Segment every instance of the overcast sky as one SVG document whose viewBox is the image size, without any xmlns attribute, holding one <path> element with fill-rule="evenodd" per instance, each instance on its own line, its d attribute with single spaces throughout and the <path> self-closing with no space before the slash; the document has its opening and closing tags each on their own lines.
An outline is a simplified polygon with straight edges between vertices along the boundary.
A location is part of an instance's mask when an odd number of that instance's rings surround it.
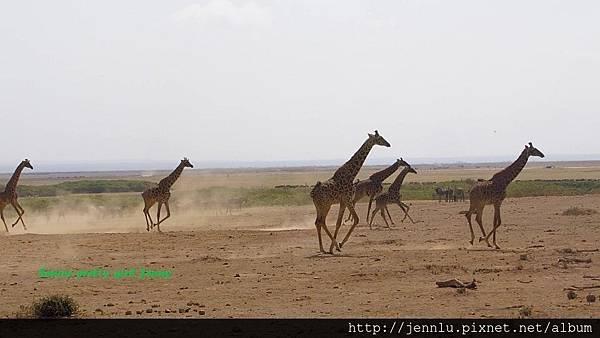
<svg viewBox="0 0 600 338">
<path fill-rule="evenodd" d="M 552 154 L 600 154 L 600 1 L 415 1 L 258 1 L 213 0 L 203 1 L 19 1 L 3 1 L 0 7 L 0 84 L 1 164 L 12 163 L 28 156 L 33 162 L 112 161 L 178 161 L 183 155 L 197 161 L 254 161 L 347 159 L 375 128 L 392 144 L 391 148 L 375 148 L 370 157 L 432 157 L 515 156 L 530 140 L 551 159 Z"/>
</svg>

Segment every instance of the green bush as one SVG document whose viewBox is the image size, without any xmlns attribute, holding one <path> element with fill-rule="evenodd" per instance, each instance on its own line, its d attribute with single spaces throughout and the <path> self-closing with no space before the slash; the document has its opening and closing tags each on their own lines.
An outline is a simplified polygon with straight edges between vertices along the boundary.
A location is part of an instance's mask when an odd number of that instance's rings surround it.
<svg viewBox="0 0 600 338">
<path fill-rule="evenodd" d="M 71 297 L 66 295 L 54 295 L 50 296 L 44 297 L 34 302 L 31 307 L 31 315 L 36 318 L 52 318 L 69 317 L 74 315 L 77 313 L 79 306 L 75 300 Z"/>
</svg>

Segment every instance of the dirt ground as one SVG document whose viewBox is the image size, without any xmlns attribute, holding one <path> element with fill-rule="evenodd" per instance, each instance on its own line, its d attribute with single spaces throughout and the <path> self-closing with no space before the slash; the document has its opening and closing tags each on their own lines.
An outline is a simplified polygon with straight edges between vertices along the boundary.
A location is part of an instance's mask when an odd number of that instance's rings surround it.
<svg viewBox="0 0 600 338">
<path fill-rule="evenodd" d="M 1 237 L 0 317 L 13 317 L 21 305 L 48 294 L 65 293 L 79 301 L 84 317 L 220 317 L 517 317 L 520 306 L 532 306 L 532 317 L 600 317 L 600 302 L 588 303 L 585 299 L 588 294 L 600 295 L 600 214 L 585 216 L 562 216 L 561 212 L 572 206 L 599 209 L 599 195 L 571 197 L 550 197 L 507 199 L 503 207 L 503 223 L 498 232 L 499 250 L 488 249 L 483 243 L 468 244 L 470 236 L 465 218 L 457 213 L 467 208 L 469 203 L 412 202 L 410 213 L 418 224 L 400 223 L 401 210 L 391 207 L 396 224 L 388 230 L 378 215 L 373 230 L 364 224 L 365 204 L 358 205 L 361 222 L 340 254 L 328 255 L 318 253 L 313 206 L 264 208 L 236 210 L 232 216 L 209 213 L 179 217 L 175 214 L 162 225 L 163 233 L 146 233 L 142 213 L 123 220 L 100 220 L 81 229 L 72 220 L 69 226 L 59 227 L 52 223 L 34 222 L 27 234 L 17 227 Z M 40 267 L 50 270 L 72 270 L 100 268 L 111 272 L 127 268 L 172 271 L 171 279 L 107 278 L 38 278 Z M 451 288 L 438 288 L 434 282 L 452 278 L 468 281 L 476 279 L 477 289 L 462 294 Z M 599 286 L 577 292 L 577 299 L 568 300 L 564 288 L 573 286 Z M 591 259 L 591 263 L 558 263 L 563 257 Z M 488 207 L 484 219 L 486 230 L 491 228 L 492 208 Z M 327 224 L 333 225 L 338 210 L 333 207 Z M 340 231 L 345 236 L 347 224 Z"/>
</svg>

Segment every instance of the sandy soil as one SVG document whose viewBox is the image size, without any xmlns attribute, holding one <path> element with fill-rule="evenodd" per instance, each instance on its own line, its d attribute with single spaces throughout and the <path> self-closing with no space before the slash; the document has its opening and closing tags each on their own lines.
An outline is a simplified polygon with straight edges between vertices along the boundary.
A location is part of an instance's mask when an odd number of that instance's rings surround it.
<svg viewBox="0 0 600 338">
<path fill-rule="evenodd" d="M 35 223 L 27 234 L 17 228 L 8 235 L 0 236 L 2 273 L 0 277 L 0 317 L 13 317 L 21 304 L 30 304 L 33 299 L 52 293 L 68 293 L 81 304 L 84 317 L 337 317 L 376 316 L 399 317 L 517 317 L 519 305 L 533 306 L 532 317 L 600 317 L 600 302 L 587 304 L 585 297 L 590 293 L 600 296 L 600 287 L 579 292 L 576 299 L 568 301 L 564 287 L 600 285 L 600 281 L 584 276 L 600 276 L 600 254 L 597 250 L 600 237 L 600 214 L 588 216 L 561 216 L 561 212 L 571 206 L 599 209 L 600 196 L 591 196 L 506 199 L 503 209 L 503 224 L 498 233 L 499 250 L 489 249 L 481 243 L 468 245 L 469 233 L 465 219 L 457 212 L 467 208 L 468 203 L 413 202 L 411 214 L 418 224 L 400 223 L 400 209 L 391 208 L 397 224 L 390 229 L 382 227 L 383 221 L 377 216 L 378 227 L 371 230 L 361 222 L 340 255 L 320 255 L 314 229 L 314 206 L 247 209 L 235 211 L 233 216 L 205 214 L 179 216 L 174 214 L 163 226 L 164 234 L 145 232 L 142 214 L 119 220 L 99 220 L 80 229 L 74 220 L 63 225 Z M 107 278 L 38 278 L 39 267 L 67 270 L 102 268 L 111 272 L 126 268 L 172 271 L 171 279 Z M 435 282 L 453 278 L 477 281 L 478 288 L 460 295 L 455 289 L 437 287 Z M 591 263 L 557 263 L 560 257 L 591 258 Z M 491 208 L 487 207 L 484 222 L 487 230 L 491 228 Z M 337 211 L 334 207 L 327 224 L 333 224 Z M 364 218 L 366 204 L 360 204 L 358 213 Z M 80 231 L 114 232 L 110 233 L 75 233 Z M 581 250 L 565 254 L 564 249 Z M 344 235 L 349 226 L 344 226 L 340 232 Z"/>
</svg>

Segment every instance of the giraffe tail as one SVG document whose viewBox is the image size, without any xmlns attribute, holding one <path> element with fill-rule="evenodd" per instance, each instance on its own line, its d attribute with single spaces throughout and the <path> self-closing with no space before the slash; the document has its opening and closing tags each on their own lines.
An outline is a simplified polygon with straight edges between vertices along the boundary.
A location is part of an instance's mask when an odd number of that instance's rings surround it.
<svg viewBox="0 0 600 338">
<path fill-rule="evenodd" d="M 318 181 L 310 192 L 311 199 L 312 198 L 314 198 L 314 195 L 316 191 L 322 184 L 322 182 L 320 181 Z"/>
</svg>

